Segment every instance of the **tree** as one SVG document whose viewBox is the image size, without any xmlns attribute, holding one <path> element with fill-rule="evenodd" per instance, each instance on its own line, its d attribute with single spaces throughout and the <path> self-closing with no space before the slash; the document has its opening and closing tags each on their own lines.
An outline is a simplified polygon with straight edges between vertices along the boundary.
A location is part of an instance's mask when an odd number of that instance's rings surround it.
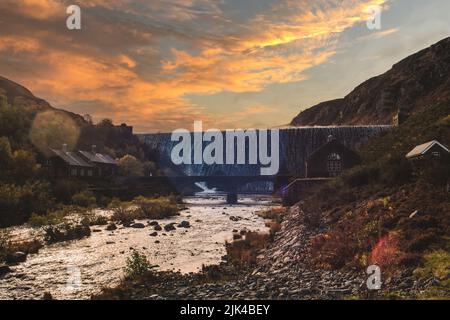
<svg viewBox="0 0 450 320">
<path fill-rule="evenodd" d="M 7 175 L 9 170 L 8 170 L 12 160 L 12 155 L 11 148 L 8 137 L 0 137 L 0 178 L 5 178 L 6 174 Z"/>
<path fill-rule="evenodd" d="M 13 153 L 11 166 L 10 171 L 10 175 L 14 178 L 14 182 L 19 184 L 23 184 L 28 180 L 35 178 L 39 168 L 36 162 L 36 159 L 34 154 L 28 151 L 22 150 L 18 150 Z"/>
<path fill-rule="evenodd" d="M 123 175 L 136 177 L 141 176 L 143 176 L 144 172 L 144 169 L 142 163 L 135 157 L 131 155 L 127 154 L 120 159 L 118 164 L 121 172 Z"/>
</svg>

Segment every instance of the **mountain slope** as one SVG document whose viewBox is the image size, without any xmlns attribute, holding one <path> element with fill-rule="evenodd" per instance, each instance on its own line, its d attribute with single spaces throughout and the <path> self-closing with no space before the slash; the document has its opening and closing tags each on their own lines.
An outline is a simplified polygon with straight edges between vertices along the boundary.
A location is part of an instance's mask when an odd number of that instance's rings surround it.
<svg viewBox="0 0 450 320">
<path fill-rule="evenodd" d="M 0 95 L 4 95 L 6 97 L 9 104 L 18 106 L 22 108 L 27 112 L 33 114 L 43 111 L 47 111 L 49 110 L 62 112 L 68 115 L 80 125 L 86 124 L 83 117 L 77 114 L 63 110 L 52 107 L 46 100 L 36 97 L 30 90 L 19 84 L 15 82 L 4 77 L 0 76 Z"/>
<path fill-rule="evenodd" d="M 291 125 L 295 126 L 318 125 L 389 124 L 397 113 L 399 109 L 406 114 L 412 114 L 422 110 L 425 106 L 450 99 L 450 37 L 406 58 L 393 66 L 392 69 L 381 75 L 370 79 L 360 85 L 344 98 L 323 102 L 302 112 L 292 120 Z"/>
</svg>

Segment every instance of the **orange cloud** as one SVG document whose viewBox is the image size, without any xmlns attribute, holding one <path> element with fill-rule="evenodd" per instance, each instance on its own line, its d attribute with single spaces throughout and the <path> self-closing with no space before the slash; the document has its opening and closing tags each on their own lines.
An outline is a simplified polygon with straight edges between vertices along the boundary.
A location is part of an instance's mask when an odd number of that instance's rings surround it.
<svg viewBox="0 0 450 320">
<path fill-rule="evenodd" d="M 271 84 L 288 83 L 305 79 L 304 71 L 328 60 L 337 50 L 336 35 L 367 18 L 367 7 L 374 4 L 383 5 L 385 0 L 351 0 L 315 1 L 289 0 L 281 1 L 243 24 L 234 24 L 231 17 L 221 10 L 218 3 L 204 0 L 142 1 L 121 0 L 107 1 L 90 0 L 82 3 L 83 20 L 87 28 L 79 33 L 66 31 L 63 26 L 51 20 L 65 15 L 65 7 L 60 0 L 19 0 L 8 6 L 10 0 L 0 3 L 0 10 L 11 11 L 11 20 L 0 26 L 6 33 L 0 40 L 0 65 L 14 80 L 22 82 L 36 93 L 59 107 L 69 108 L 76 112 L 80 103 L 90 107 L 87 111 L 97 118 L 108 117 L 118 122 L 126 121 L 145 131 L 171 130 L 200 119 L 215 127 L 243 126 L 246 120 L 244 114 L 263 115 L 271 112 L 270 107 L 252 106 L 219 119 L 214 116 L 213 106 L 197 106 L 186 97 L 191 94 L 207 95 L 223 92 L 259 92 Z M 22 62 L 31 72 L 18 72 L 8 64 L 13 53 L 21 53 Z M 28 34 L 20 25 L 20 19 L 28 21 Z M 211 29 L 196 26 L 197 22 L 210 23 Z M 173 45 L 167 50 L 168 42 Z"/>
</svg>

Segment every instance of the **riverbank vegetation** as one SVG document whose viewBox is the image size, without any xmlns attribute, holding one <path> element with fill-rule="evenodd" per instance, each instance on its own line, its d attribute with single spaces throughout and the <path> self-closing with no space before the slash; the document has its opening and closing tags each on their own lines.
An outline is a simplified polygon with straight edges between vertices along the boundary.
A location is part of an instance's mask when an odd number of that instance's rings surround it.
<svg viewBox="0 0 450 320">
<path fill-rule="evenodd" d="M 16 264 L 25 260 L 27 255 L 37 253 L 43 246 L 42 242 L 36 239 L 35 240 L 19 241 L 13 241 L 11 236 L 8 231 L 0 230 L 0 263 Z"/>
<path fill-rule="evenodd" d="M 124 273 L 126 278 L 136 279 L 145 276 L 154 266 L 151 265 L 146 256 L 146 255 L 140 252 L 135 249 L 132 249 L 132 253 L 126 260 L 126 265 L 124 268 Z"/>
<path fill-rule="evenodd" d="M 129 202 L 123 202 L 117 199 L 115 199 L 110 203 L 109 208 L 112 212 L 111 220 L 117 222 L 124 224 L 130 224 L 136 219 L 152 219 L 156 220 L 169 218 L 179 214 L 179 212 L 183 207 L 179 198 L 174 196 L 151 198 L 140 196 Z"/>
<path fill-rule="evenodd" d="M 38 216 L 52 215 L 48 220 L 56 218 L 53 213 L 63 205 L 73 205 L 90 208 L 97 206 L 107 206 L 112 198 L 99 194 L 95 194 L 89 191 L 91 184 L 111 185 L 113 181 L 97 181 L 88 183 L 74 178 L 56 178 L 49 174 L 41 165 L 39 160 L 45 149 L 52 148 L 60 149 L 63 143 L 68 143 L 70 149 L 90 150 L 92 145 L 96 145 L 98 150 L 119 160 L 120 173 L 122 177 L 147 175 L 157 173 L 158 169 L 149 159 L 155 159 L 155 155 L 135 136 L 125 131 L 122 127 L 114 125 L 110 120 L 106 119 L 94 124 L 89 116 L 82 117 L 74 114 L 54 109 L 48 106 L 42 114 L 42 107 L 37 99 L 36 105 L 10 104 L 4 92 L 0 89 L 0 165 L 2 169 L 0 173 L 0 228 L 24 223 L 33 217 L 31 224 L 39 221 Z M 45 126 L 36 120 L 37 116 L 45 113 Z"/>
<path fill-rule="evenodd" d="M 394 274 L 402 271 L 426 267 L 436 255 L 447 255 L 450 247 L 450 206 L 448 184 L 450 180 L 450 159 L 445 155 L 438 159 L 429 161 L 428 165 L 422 168 L 414 167 L 411 162 L 405 159 L 405 155 L 416 145 L 435 139 L 450 146 L 450 126 L 448 120 L 450 112 L 450 103 L 442 103 L 430 107 L 421 113 L 411 116 L 406 122 L 380 137 L 373 139 L 362 151 L 363 164 L 347 172 L 330 182 L 311 191 L 309 196 L 301 203 L 301 207 L 316 228 L 324 227 L 327 231 L 319 233 L 311 242 L 314 263 L 319 267 L 327 269 L 351 268 L 377 264 L 388 274 Z"/>
</svg>

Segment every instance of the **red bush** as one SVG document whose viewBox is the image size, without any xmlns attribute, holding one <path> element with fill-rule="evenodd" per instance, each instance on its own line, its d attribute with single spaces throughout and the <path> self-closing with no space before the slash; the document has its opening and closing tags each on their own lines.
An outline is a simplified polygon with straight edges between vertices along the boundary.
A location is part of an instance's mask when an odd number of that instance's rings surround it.
<svg viewBox="0 0 450 320">
<path fill-rule="evenodd" d="M 398 264 L 399 260 L 398 239 L 397 235 L 395 233 L 391 233 L 381 238 L 374 247 L 371 252 L 369 262 L 373 264 L 377 265 L 382 268 L 388 269 Z"/>
</svg>

